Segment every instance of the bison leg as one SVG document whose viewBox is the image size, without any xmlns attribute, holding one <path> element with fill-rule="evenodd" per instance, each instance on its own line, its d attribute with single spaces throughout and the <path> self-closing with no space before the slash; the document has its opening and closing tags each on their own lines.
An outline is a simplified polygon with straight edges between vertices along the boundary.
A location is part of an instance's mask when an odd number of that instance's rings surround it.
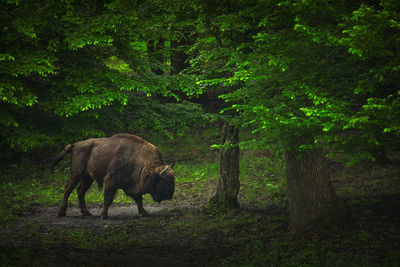
<svg viewBox="0 0 400 267">
<path fill-rule="evenodd" d="M 74 188 L 75 188 L 79 181 L 79 176 L 72 176 L 72 174 L 66 186 L 65 187 L 65 191 L 61 206 L 59 211 L 58 216 L 61 217 L 66 216 L 66 212 L 68 201 L 69 196 Z"/>
<path fill-rule="evenodd" d="M 108 215 L 108 209 L 110 205 L 111 205 L 115 194 L 118 188 L 110 185 L 108 184 L 106 184 L 104 191 L 104 205 L 103 210 L 101 214 L 101 218 L 102 220 L 107 219 Z"/>
<path fill-rule="evenodd" d="M 151 215 L 143 208 L 142 198 L 142 194 L 136 194 L 129 191 L 129 189 L 125 188 L 123 189 L 126 194 L 134 199 L 137 205 L 138 209 L 138 214 L 143 216 L 147 216 Z"/>
<path fill-rule="evenodd" d="M 91 216 L 91 214 L 86 207 L 85 199 L 85 195 L 87 191 L 90 187 L 92 185 L 93 181 L 88 175 L 81 183 L 77 190 L 78 194 L 79 204 L 81 211 L 82 215 L 87 216 Z"/>
<path fill-rule="evenodd" d="M 143 207 L 142 198 L 142 194 L 136 194 L 138 195 L 133 195 L 133 199 L 134 199 L 137 205 L 138 209 L 139 216 L 140 215 L 145 216 L 150 216 L 150 215 Z"/>
</svg>

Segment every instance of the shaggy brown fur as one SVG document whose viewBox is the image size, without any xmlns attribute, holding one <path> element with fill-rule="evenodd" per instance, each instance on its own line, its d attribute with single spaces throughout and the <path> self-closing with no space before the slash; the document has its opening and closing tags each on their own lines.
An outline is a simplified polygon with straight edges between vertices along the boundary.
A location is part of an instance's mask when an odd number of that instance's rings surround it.
<svg viewBox="0 0 400 267">
<path fill-rule="evenodd" d="M 142 195 L 147 193 L 151 194 L 154 200 L 158 202 L 172 198 L 174 191 L 174 173 L 171 167 L 166 164 L 159 149 L 155 146 L 139 137 L 128 134 L 118 134 L 108 138 L 93 138 L 78 142 L 71 145 L 67 145 L 64 149 L 55 159 L 51 166 L 57 164 L 68 152 L 72 152 L 71 175 L 69 180 L 65 188 L 65 192 L 61 207 L 59 212 L 59 216 L 66 216 L 67 202 L 70 194 L 79 182 L 78 192 L 79 204 L 83 215 L 91 215 L 86 207 L 84 195 L 95 180 L 101 188 L 105 183 L 104 194 L 104 207 L 101 215 L 102 219 L 107 218 L 107 211 L 112 202 L 114 194 L 119 188 L 123 189 L 125 193 L 133 198 L 137 203 L 139 214 L 148 215 L 142 205 Z"/>
</svg>

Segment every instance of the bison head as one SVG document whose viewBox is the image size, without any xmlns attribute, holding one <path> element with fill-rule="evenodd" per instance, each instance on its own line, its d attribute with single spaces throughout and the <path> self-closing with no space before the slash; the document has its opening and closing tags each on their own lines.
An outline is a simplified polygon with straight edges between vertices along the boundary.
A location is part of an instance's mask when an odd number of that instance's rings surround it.
<svg viewBox="0 0 400 267">
<path fill-rule="evenodd" d="M 150 178 L 152 187 L 150 193 L 154 201 L 159 202 L 172 199 L 174 192 L 174 183 L 175 179 L 174 177 L 174 173 L 169 165 L 163 169 L 160 173 L 153 174 Z"/>
</svg>

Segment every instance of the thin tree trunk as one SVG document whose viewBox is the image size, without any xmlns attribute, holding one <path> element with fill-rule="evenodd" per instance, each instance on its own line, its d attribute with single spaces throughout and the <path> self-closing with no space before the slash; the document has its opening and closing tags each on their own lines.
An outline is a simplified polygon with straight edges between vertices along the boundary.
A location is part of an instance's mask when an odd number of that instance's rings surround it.
<svg viewBox="0 0 400 267">
<path fill-rule="evenodd" d="M 219 158 L 220 164 L 220 175 L 217 186 L 215 195 L 209 200 L 209 207 L 214 208 L 225 210 L 235 209 L 239 208 L 237 197 L 240 188 L 239 175 L 239 161 L 240 151 L 238 146 L 239 140 L 239 129 L 226 123 L 225 124 L 222 131 L 221 143 L 227 146 L 221 149 Z"/>
<path fill-rule="evenodd" d="M 152 69 L 153 72 L 158 75 L 162 75 L 164 73 L 162 69 L 158 68 L 157 65 L 163 63 L 165 60 L 163 53 L 162 55 L 162 50 L 164 47 L 164 39 L 162 38 L 157 39 L 159 40 L 150 40 L 147 44 L 148 49 L 153 60 L 155 60 L 157 64 L 153 64 Z"/>
<path fill-rule="evenodd" d="M 295 233 L 300 233 L 327 228 L 336 220 L 338 204 L 336 196 L 328 176 L 328 170 L 323 151 L 314 151 L 301 153 L 292 151 L 288 151 L 286 155 L 287 190 L 289 203 L 289 230 Z"/>
</svg>

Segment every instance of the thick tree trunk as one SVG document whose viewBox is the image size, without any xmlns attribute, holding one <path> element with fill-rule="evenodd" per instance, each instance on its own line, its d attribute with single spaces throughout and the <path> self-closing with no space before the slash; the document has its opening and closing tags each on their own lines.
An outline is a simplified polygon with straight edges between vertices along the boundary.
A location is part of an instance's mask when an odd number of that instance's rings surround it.
<svg viewBox="0 0 400 267">
<path fill-rule="evenodd" d="M 209 206 L 212 208 L 216 208 L 226 210 L 235 209 L 239 208 L 237 197 L 240 188 L 239 175 L 239 161 L 240 151 L 238 146 L 239 140 L 239 129 L 226 123 L 225 124 L 222 131 L 221 143 L 226 145 L 226 147 L 222 148 L 220 152 L 220 175 L 215 195 L 209 200 Z"/>
<path fill-rule="evenodd" d="M 311 231 L 323 228 L 327 228 L 335 221 L 337 214 L 338 203 L 328 175 L 328 170 L 323 151 L 314 151 L 301 153 L 292 151 L 286 153 L 287 192 L 289 203 L 289 230 L 295 233 L 299 233 Z"/>
</svg>

